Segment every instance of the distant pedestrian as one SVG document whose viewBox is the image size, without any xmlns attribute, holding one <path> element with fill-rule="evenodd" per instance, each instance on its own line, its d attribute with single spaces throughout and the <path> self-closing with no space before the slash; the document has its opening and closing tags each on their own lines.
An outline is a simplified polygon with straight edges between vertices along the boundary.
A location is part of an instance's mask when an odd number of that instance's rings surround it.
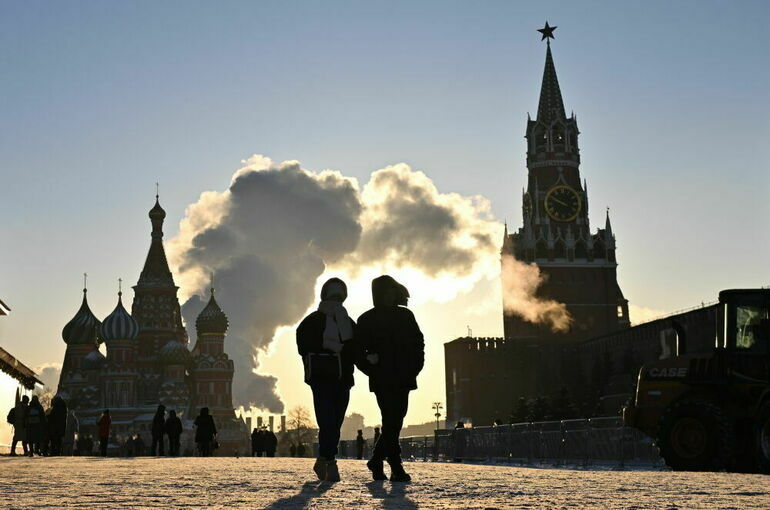
<svg viewBox="0 0 770 510">
<path fill-rule="evenodd" d="M 252 456 L 261 457 L 263 452 L 265 451 L 264 442 L 264 435 L 262 430 L 258 428 L 254 428 L 251 435 L 251 442 Z"/>
<path fill-rule="evenodd" d="M 9 412 L 6 421 L 14 427 L 14 431 L 11 448 L 10 455 L 14 456 L 17 455 L 15 450 L 18 443 L 21 442 L 24 456 L 28 455 L 28 449 L 27 444 L 25 422 L 29 404 L 29 397 L 24 395 L 18 403 Z"/>
<path fill-rule="evenodd" d="M 359 429 L 357 432 L 356 442 L 357 452 L 357 459 L 363 459 L 364 449 L 366 442 L 363 436 L 363 431 Z"/>
<path fill-rule="evenodd" d="M 368 363 L 359 367 L 369 375 L 370 391 L 374 392 L 382 415 L 382 436 L 377 440 L 370 460 L 367 464 L 375 480 L 384 480 L 383 462 L 387 460 L 391 468 L 391 481 L 410 481 L 411 477 L 405 471 L 402 463 L 399 437 L 408 406 L 409 392 L 417 388 L 416 379 L 424 364 L 424 338 L 413 314 L 407 307 L 409 296 L 408 290 L 389 276 L 385 275 L 372 280 L 373 308 L 359 317 L 357 333 L 365 351 Z"/>
<path fill-rule="evenodd" d="M 164 424 L 164 433 L 168 436 L 169 444 L 169 452 L 170 456 L 178 456 L 180 452 L 180 438 L 183 431 L 182 423 L 179 417 L 177 417 L 175 410 L 170 410 L 169 415 Z"/>
<path fill-rule="evenodd" d="M 65 433 L 62 442 L 62 455 L 69 456 L 73 456 L 75 453 L 76 436 L 79 436 L 79 422 L 73 410 L 68 410 L 65 428 Z"/>
<path fill-rule="evenodd" d="M 303 358 L 305 381 L 311 387 L 316 418 L 318 426 L 319 455 L 313 468 L 319 479 L 334 482 L 340 479 L 336 459 L 341 428 L 349 402 L 350 390 L 354 383 L 353 377 L 354 365 L 362 356 L 360 346 L 354 337 L 355 324 L 350 318 L 343 304 L 347 296 L 347 288 L 344 282 L 338 278 L 331 278 L 322 285 L 319 308 L 305 317 L 298 327 L 296 334 L 298 352 Z M 305 456 L 299 451 L 305 447 L 300 443 L 297 450 L 298 457 Z"/>
<path fill-rule="evenodd" d="M 55 395 L 51 402 L 51 408 L 48 414 L 48 432 L 50 444 L 50 455 L 57 456 L 62 454 L 62 445 L 66 430 L 68 411 L 65 401 L 59 395 Z"/>
<path fill-rule="evenodd" d="M 305 457 L 306 449 L 304 443 L 299 443 L 297 447 L 297 457 L 301 458 Z"/>
<path fill-rule="evenodd" d="M 159 405 L 153 418 L 152 424 L 151 435 L 152 440 L 151 447 L 151 455 L 154 456 L 158 455 L 163 457 L 164 453 L 164 437 L 165 415 L 165 405 Z"/>
<path fill-rule="evenodd" d="M 380 438 L 381 434 L 380 429 L 379 427 L 375 427 L 374 430 L 373 445 L 376 445 Z"/>
<path fill-rule="evenodd" d="M 296 457 L 297 452 L 297 448 L 295 444 L 292 443 L 290 446 L 290 456 L 292 457 Z"/>
<path fill-rule="evenodd" d="M 217 431 L 213 418 L 209 413 L 209 407 L 203 407 L 193 423 L 196 429 L 195 440 L 198 446 L 199 456 L 204 457 L 211 456 Z"/>
<path fill-rule="evenodd" d="M 266 430 L 266 453 L 268 457 L 275 457 L 276 450 L 278 442 L 277 436 L 270 430 Z"/>
<path fill-rule="evenodd" d="M 134 438 L 134 452 L 135 456 L 144 456 L 145 454 L 146 444 L 142 438 L 140 433 L 137 433 Z"/>
<path fill-rule="evenodd" d="M 44 449 L 43 445 L 46 435 L 46 415 L 37 395 L 34 395 L 30 401 L 29 407 L 27 411 L 25 423 L 26 433 L 28 445 L 28 450 L 27 454 L 32 458 L 33 452 L 41 455 Z"/>
<path fill-rule="evenodd" d="M 100 448 L 100 454 L 103 458 L 107 456 L 107 448 L 110 435 L 111 419 L 109 410 L 105 409 L 97 423 Z"/>
</svg>

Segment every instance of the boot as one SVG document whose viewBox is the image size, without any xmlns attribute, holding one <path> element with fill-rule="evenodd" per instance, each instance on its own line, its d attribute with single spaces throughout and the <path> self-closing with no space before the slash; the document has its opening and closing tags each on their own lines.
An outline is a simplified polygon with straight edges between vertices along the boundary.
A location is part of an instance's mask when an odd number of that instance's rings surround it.
<svg viewBox="0 0 770 510">
<path fill-rule="evenodd" d="M 391 470 L 391 474 L 390 478 L 391 482 L 410 482 L 411 478 L 409 474 L 405 472 L 402 463 L 390 463 Z"/>
<path fill-rule="evenodd" d="M 378 481 L 383 481 L 388 479 L 384 472 L 383 465 L 383 461 L 379 460 L 372 459 L 367 462 L 367 467 L 372 473 L 373 480 Z"/>
<path fill-rule="evenodd" d="M 319 457 L 315 462 L 313 469 L 316 474 L 318 479 L 322 481 L 326 479 L 327 460 L 323 457 Z"/>
<path fill-rule="evenodd" d="M 336 482 L 340 481 L 340 477 L 338 468 L 336 460 L 326 461 L 326 475 L 325 480 L 328 482 Z"/>
</svg>

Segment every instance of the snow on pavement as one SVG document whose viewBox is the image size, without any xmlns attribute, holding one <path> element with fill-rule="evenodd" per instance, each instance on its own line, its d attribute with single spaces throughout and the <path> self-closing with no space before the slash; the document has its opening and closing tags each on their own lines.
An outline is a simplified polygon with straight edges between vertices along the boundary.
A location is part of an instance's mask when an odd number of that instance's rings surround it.
<svg viewBox="0 0 770 510">
<path fill-rule="evenodd" d="M 312 459 L 268 458 L 142 458 L 130 459 L 74 458 L 4 458 L 0 460 L 0 493 L 4 508 L 17 509 L 55 508 L 179 508 L 266 509 L 343 508 L 423 509 L 446 508 L 478 509 L 509 508 L 584 508 L 588 507 L 636 509 L 659 508 L 770 508 L 770 491 L 767 476 L 723 473 L 680 473 L 664 471 L 601 471 L 413 462 L 405 465 L 415 480 L 409 484 L 371 481 L 363 461 L 340 460 L 341 482 L 335 484 L 319 483 L 312 474 Z"/>
</svg>

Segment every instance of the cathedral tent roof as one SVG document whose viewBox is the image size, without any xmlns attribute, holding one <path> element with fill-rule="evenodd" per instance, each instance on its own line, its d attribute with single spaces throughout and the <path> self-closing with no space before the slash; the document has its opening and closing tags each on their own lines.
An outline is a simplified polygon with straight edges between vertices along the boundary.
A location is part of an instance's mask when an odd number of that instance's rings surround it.
<svg viewBox="0 0 770 510">
<path fill-rule="evenodd" d="M 156 195 L 156 203 L 149 213 L 152 225 L 152 239 L 150 248 L 142 271 L 137 286 L 174 286 L 173 276 L 169 268 L 162 241 L 163 235 L 162 226 L 166 213 L 160 205 Z"/>
<path fill-rule="evenodd" d="M 87 290 L 83 289 L 83 300 L 80 308 L 73 318 L 65 325 L 62 331 L 62 338 L 68 345 L 75 344 L 89 344 L 98 345 L 100 338 L 98 332 L 101 323 L 91 311 L 87 301 Z"/>
</svg>

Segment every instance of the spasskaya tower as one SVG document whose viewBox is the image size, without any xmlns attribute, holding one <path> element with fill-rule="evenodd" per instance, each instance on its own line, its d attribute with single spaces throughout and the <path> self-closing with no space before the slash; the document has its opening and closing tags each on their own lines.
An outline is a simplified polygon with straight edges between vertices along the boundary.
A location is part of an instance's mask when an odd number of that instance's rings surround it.
<svg viewBox="0 0 770 510">
<path fill-rule="evenodd" d="M 587 183 L 580 175 L 579 133 L 576 115 L 567 118 L 549 43 L 555 28 L 547 25 L 540 31 L 547 42 L 546 58 L 536 119 L 528 118 L 526 130 L 528 182 L 522 196 L 523 225 L 514 233 L 506 231 L 502 249 L 502 256 L 512 256 L 520 261 L 536 264 L 545 278 L 538 291 L 538 297 L 564 303 L 573 320 L 567 331 L 554 331 L 547 325 L 534 324 L 509 311 L 504 313 L 504 336 L 509 339 L 548 345 L 570 343 L 612 332 L 629 326 L 628 304 L 617 282 L 617 266 L 615 238 L 607 211 L 604 228 L 591 232 Z M 514 276 L 505 270 L 502 275 L 503 281 Z"/>
</svg>

